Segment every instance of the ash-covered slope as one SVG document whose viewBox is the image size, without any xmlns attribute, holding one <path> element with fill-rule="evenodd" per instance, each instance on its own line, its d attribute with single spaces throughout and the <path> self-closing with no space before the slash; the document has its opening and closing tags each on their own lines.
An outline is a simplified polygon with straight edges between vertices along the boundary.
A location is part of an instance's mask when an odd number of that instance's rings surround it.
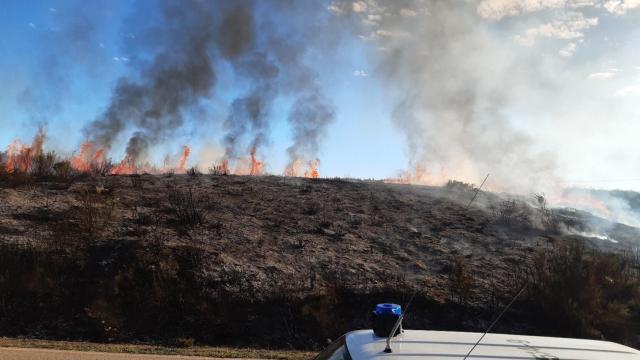
<svg viewBox="0 0 640 360">
<path fill-rule="evenodd" d="M 422 308 L 430 312 L 428 319 L 414 319 L 416 325 L 458 329 L 478 329 L 492 314 L 485 305 L 502 299 L 493 292 L 508 293 L 535 252 L 578 240 L 613 253 L 622 253 L 636 242 L 631 235 L 613 242 L 590 236 L 581 214 L 557 213 L 554 229 L 545 228 L 536 209 L 523 201 L 506 199 L 504 195 L 482 194 L 474 205 L 465 209 L 473 190 L 459 184 L 441 188 L 388 184 L 372 181 L 236 176 L 145 176 L 89 178 L 68 183 L 40 183 L 0 190 L 0 271 L 0 335 L 34 335 L 51 337 L 107 339 L 172 339 L 191 336 L 202 342 L 310 346 L 351 328 L 367 326 L 366 311 L 371 304 L 381 300 L 400 301 L 413 289 L 419 289 Z M 468 288 L 464 279 L 456 276 L 460 273 L 473 278 Z M 517 329 L 523 325 L 506 326 L 505 331 Z"/>
</svg>

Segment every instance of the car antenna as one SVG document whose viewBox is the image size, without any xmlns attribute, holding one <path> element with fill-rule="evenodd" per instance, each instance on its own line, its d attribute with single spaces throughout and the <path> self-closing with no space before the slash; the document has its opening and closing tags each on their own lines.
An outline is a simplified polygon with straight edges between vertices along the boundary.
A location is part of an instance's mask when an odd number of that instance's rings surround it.
<svg viewBox="0 0 640 360">
<path fill-rule="evenodd" d="M 468 210 L 473 201 L 475 200 L 482 187 L 488 178 L 490 174 L 488 173 L 478 188 L 474 189 L 474 195 L 467 205 L 465 209 L 466 210 Z"/>
<path fill-rule="evenodd" d="M 417 290 L 415 290 L 406 305 L 404 309 L 395 323 L 386 341 L 386 346 L 384 350 L 385 353 L 392 353 L 392 350 L 390 344 L 391 340 L 395 333 L 398 329 L 401 324 L 404 317 L 417 292 Z"/>
<path fill-rule="evenodd" d="M 522 293 L 525 289 L 529 283 L 525 283 L 519 291 L 511 300 L 508 304 L 496 318 L 490 325 L 478 340 L 464 357 L 463 360 L 465 360 L 469 357 L 472 352 L 483 339 L 491 330 L 493 327 L 500 319 L 512 305 L 515 301 Z"/>
</svg>

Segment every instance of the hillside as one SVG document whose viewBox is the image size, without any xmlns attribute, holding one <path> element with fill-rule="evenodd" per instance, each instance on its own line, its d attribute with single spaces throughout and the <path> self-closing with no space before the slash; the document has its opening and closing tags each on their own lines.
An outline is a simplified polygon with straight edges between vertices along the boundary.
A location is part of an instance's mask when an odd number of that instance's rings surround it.
<svg viewBox="0 0 640 360">
<path fill-rule="evenodd" d="M 554 251 L 578 251 L 591 264 L 599 264 L 600 259 L 621 259 L 599 272 L 637 270 L 632 260 L 639 229 L 607 223 L 611 233 L 594 233 L 589 213 L 566 210 L 549 210 L 546 217 L 527 199 L 483 192 L 467 211 L 466 206 L 474 191 L 460 182 L 441 188 L 338 179 L 313 179 L 272 177 L 194 175 L 87 176 L 67 181 L 32 181 L 5 183 L 0 190 L 0 336 L 35 336 L 40 338 L 177 342 L 310 348 L 351 329 L 368 326 L 367 312 L 378 301 L 404 302 L 415 289 L 418 293 L 413 316 L 406 320 L 410 326 L 449 329 L 482 329 L 526 279 L 537 278 L 536 286 L 545 286 L 535 262 L 541 255 L 553 260 Z M 606 322 L 553 328 L 535 321 L 535 313 L 526 307 L 540 294 L 530 292 L 499 325 L 499 331 L 609 337 Z M 619 298 L 634 304 L 638 294 L 634 286 Z M 636 344 L 631 334 L 614 334 L 621 341 Z M 626 321 L 632 326 L 637 319 L 634 312 Z M 548 225 L 549 214 L 553 215 L 553 226 Z"/>
</svg>

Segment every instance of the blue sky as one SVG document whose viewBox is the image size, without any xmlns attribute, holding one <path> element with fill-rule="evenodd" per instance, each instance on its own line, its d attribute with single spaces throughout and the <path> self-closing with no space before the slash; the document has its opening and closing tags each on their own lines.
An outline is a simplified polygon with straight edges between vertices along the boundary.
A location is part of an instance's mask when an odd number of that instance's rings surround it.
<svg viewBox="0 0 640 360">
<path fill-rule="evenodd" d="M 580 183 L 595 187 L 640 188 L 640 154 L 636 134 L 640 132 L 638 102 L 640 95 L 640 6 L 634 1 L 483 0 L 461 3 L 470 15 L 466 31 L 473 28 L 475 49 L 457 49 L 455 36 L 445 51 L 459 51 L 465 59 L 455 66 L 443 65 L 442 69 L 462 69 L 462 73 L 433 73 L 434 62 L 450 58 L 450 53 L 419 59 L 439 41 L 429 38 L 429 25 L 451 15 L 431 1 L 321 1 L 303 16 L 328 19 L 326 33 L 334 35 L 328 47 L 322 34 L 309 41 L 305 62 L 317 74 L 321 88 L 335 108 L 336 118 L 328 127 L 318 154 L 322 175 L 367 178 L 387 178 L 416 164 L 432 169 L 448 168 L 447 173 L 475 183 L 492 169 L 506 178 L 509 171 L 525 178 L 529 169 L 515 170 L 508 164 L 496 164 L 497 170 L 476 164 L 489 162 L 470 149 L 477 149 L 445 122 L 433 120 L 433 81 L 447 79 L 469 84 L 479 104 L 491 103 L 497 92 L 502 99 L 493 115 L 506 118 L 502 137 L 525 137 L 530 144 L 523 152 L 521 164 L 544 152 L 556 162 L 548 175 L 565 184 Z M 135 47 L 138 30 L 157 24 L 160 6 L 157 2 L 99 1 L 9 1 L 0 4 L 0 84 L 0 149 L 16 138 L 28 141 L 43 123 L 48 133 L 47 147 L 70 155 L 86 137 L 82 130 L 106 109 L 118 77 L 136 77 L 133 59 L 146 57 L 145 48 Z M 225 131 L 222 125 L 234 97 L 244 89 L 225 64 L 218 66 L 214 95 L 198 104 L 207 109 L 206 116 L 193 109 L 185 112 L 186 124 L 175 131 L 170 138 L 153 146 L 152 160 L 160 163 L 166 154 L 176 154 L 184 143 L 194 147 L 192 165 L 210 160 L 204 149 L 220 155 Z M 280 174 L 288 161 L 286 150 L 293 140 L 287 117 L 292 100 L 283 96 L 277 99 L 271 114 L 269 140 L 261 153 L 272 173 Z M 135 129 L 131 128 L 119 135 L 110 152 L 115 160 L 123 157 L 128 138 Z M 401 104 L 409 99 L 416 103 L 411 110 L 417 119 L 408 125 L 396 117 Z M 303 17 L 278 21 L 279 32 L 296 31 L 307 20 Z M 279 18 L 263 1 L 255 16 Z M 456 145 L 457 150 L 441 149 L 440 141 Z M 507 79 L 500 86 L 495 79 Z M 614 184 L 605 180 L 626 180 Z M 510 88 L 495 92 L 499 86 Z"/>
</svg>

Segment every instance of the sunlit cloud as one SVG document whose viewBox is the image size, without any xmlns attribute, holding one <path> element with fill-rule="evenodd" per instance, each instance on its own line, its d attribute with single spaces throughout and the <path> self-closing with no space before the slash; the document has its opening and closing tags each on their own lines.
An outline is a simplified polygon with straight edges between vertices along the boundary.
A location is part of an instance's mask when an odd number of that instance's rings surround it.
<svg viewBox="0 0 640 360">
<path fill-rule="evenodd" d="M 594 6 L 596 1 L 588 0 L 483 0 L 477 7 L 478 14 L 483 18 L 494 21 L 498 21 L 505 17 L 514 16 L 549 9 L 569 8 L 574 9 L 584 7 Z"/>
<path fill-rule="evenodd" d="M 610 71 L 604 71 L 606 72 L 602 72 L 592 73 L 587 76 L 588 79 L 593 80 L 607 80 L 613 78 L 616 74 L 616 72 Z"/>
<path fill-rule="evenodd" d="M 355 77 L 368 77 L 369 75 L 366 71 L 362 70 L 354 70 L 352 74 Z"/>
<path fill-rule="evenodd" d="M 626 14 L 628 10 L 640 7 L 640 0 L 609 0 L 604 3 L 604 8 L 611 13 L 618 15 L 622 15 Z"/>
</svg>

